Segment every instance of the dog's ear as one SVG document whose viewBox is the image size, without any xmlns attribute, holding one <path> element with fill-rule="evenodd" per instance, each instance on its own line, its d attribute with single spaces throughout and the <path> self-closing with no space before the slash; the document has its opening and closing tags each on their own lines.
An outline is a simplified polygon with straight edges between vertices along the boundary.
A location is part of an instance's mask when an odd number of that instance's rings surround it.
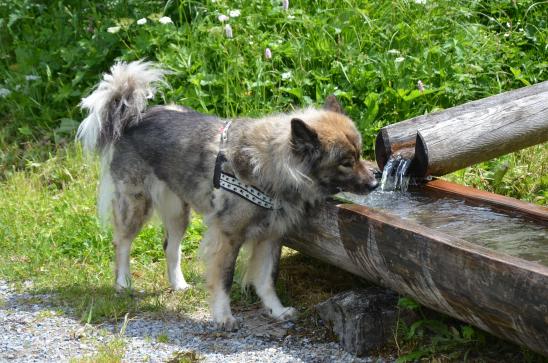
<svg viewBox="0 0 548 363">
<path fill-rule="evenodd" d="M 330 111 L 341 114 L 345 114 L 343 109 L 339 102 L 338 101 L 335 95 L 329 95 L 326 99 L 323 108 L 328 111 Z"/>
<path fill-rule="evenodd" d="M 320 149 L 320 141 L 317 133 L 314 129 L 309 126 L 302 120 L 294 117 L 291 121 L 291 141 L 293 149 L 296 153 L 304 156 L 313 157 L 319 153 Z"/>
</svg>

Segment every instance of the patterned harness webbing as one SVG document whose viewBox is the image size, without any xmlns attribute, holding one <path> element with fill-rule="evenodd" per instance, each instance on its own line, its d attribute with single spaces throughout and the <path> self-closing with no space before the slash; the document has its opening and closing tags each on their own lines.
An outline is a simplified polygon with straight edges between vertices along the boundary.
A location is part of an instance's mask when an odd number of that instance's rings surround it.
<svg viewBox="0 0 548 363">
<path fill-rule="evenodd" d="M 228 130 L 231 124 L 230 120 L 223 128 L 220 139 L 220 148 L 216 159 L 214 172 L 213 183 L 216 189 L 222 189 L 235 194 L 260 207 L 271 210 L 278 209 L 275 205 L 275 201 L 270 197 L 254 186 L 243 183 L 234 175 L 224 172 L 222 166 L 227 160 L 224 151 L 224 147 L 228 139 Z"/>
</svg>

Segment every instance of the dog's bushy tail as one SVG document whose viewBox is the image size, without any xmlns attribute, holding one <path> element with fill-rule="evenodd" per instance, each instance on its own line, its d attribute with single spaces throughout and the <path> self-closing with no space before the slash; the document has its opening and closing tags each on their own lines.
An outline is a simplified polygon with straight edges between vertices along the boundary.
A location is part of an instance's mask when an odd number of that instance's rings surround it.
<svg viewBox="0 0 548 363">
<path fill-rule="evenodd" d="M 163 77 L 166 72 L 150 62 L 136 61 L 130 63 L 118 62 L 111 67 L 110 73 L 106 74 L 93 92 L 81 101 L 80 107 L 90 112 L 78 128 L 77 137 L 82 143 L 85 150 L 102 152 L 105 148 L 117 140 L 123 133 L 125 129 L 138 123 L 141 118 L 141 113 L 146 109 L 147 99 L 152 98 L 155 92 L 155 85 L 163 81 Z"/>
</svg>

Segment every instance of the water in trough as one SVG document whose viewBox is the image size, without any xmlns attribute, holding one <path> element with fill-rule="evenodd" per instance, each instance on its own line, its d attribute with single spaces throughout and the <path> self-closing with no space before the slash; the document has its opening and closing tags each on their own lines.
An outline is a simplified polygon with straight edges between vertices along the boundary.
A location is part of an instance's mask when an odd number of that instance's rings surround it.
<svg viewBox="0 0 548 363">
<path fill-rule="evenodd" d="M 419 189 L 407 192 L 410 178 L 406 175 L 411 161 L 397 155 L 388 160 L 384 169 L 381 181 L 381 187 L 367 195 L 359 195 L 348 193 L 341 193 L 337 196 L 343 200 L 366 206 L 401 218 L 492 249 L 548 266 L 548 227 L 539 223 L 525 218 L 494 210 L 488 206 L 467 203 L 465 200 L 426 192 Z"/>
</svg>

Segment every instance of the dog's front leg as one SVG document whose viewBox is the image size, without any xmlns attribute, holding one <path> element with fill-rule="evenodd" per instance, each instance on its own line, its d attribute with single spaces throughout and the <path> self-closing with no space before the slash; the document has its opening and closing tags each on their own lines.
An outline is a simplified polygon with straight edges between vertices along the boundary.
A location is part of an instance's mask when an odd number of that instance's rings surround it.
<svg viewBox="0 0 548 363">
<path fill-rule="evenodd" d="M 241 243 L 233 241 L 227 237 L 213 226 L 210 226 L 204 238 L 202 256 L 206 264 L 206 273 L 207 285 L 210 296 L 210 309 L 214 320 L 218 327 L 224 330 L 231 331 L 238 329 L 239 325 L 238 321 L 234 318 L 231 312 L 229 295 L 233 279 L 235 264 Z"/>
<path fill-rule="evenodd" d="M 244 279 L 244 285 L 252 284 L 255 288 L 256 293 L 261 299 L 265 308 L 267 309 L 273 318 L 280 320 L 286 320 L 294 318 L 297 313 L 296 309 L 292 307 L 284 307 L 277 296 L 275 289 L 275 282 L 278 272 L 278 268 L 281 251 L 281 245 L 280 241 L 267 241 L 269 240 L 255 243 L 251 245 L 252 249 L 248 266 Z"/>
</svg>

